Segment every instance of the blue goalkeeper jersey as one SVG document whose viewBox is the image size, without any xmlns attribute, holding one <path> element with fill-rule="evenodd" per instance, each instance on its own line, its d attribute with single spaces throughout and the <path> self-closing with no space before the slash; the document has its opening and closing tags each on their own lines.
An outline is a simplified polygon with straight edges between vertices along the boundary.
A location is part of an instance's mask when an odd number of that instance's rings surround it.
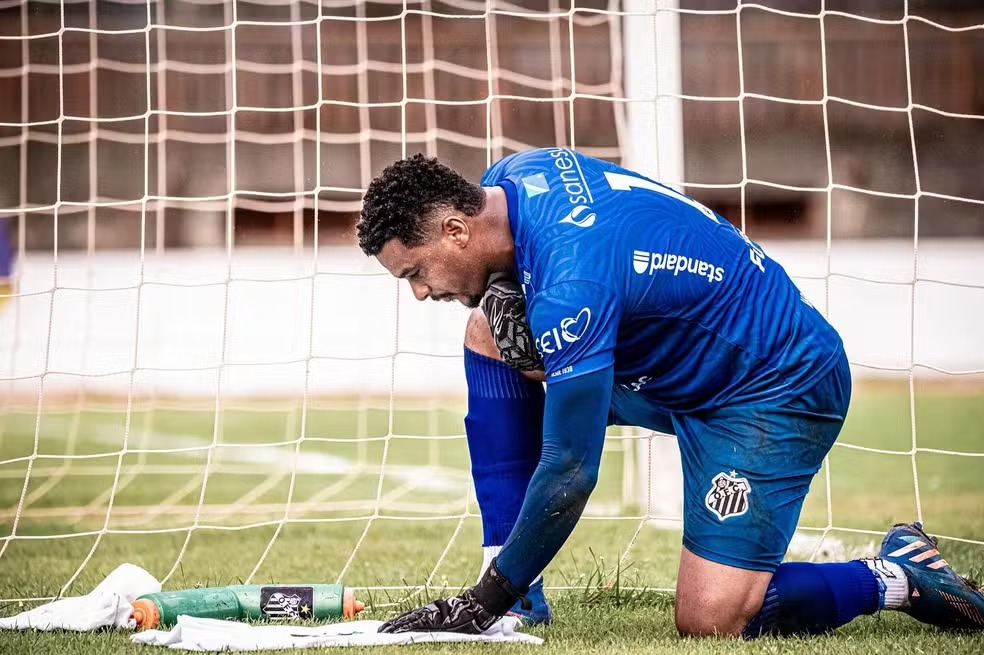
<svg viewBox="0 0 984 655">
<path fill-rule="evenodd" d="M 518 152 L 493 164 L 482 177 L 482 186 L 501 186 L 507 194 L 509 219 L 515 246 L 516 275 L 526 295 L 527 316 L 545 364 L 548 384 L 613 366 L 616 384 L 638 392 L 666 411 L 691 412 L 737 403 L 751 403 L 806 389 L 833 364 L 843 345 L 837 333 L 803 296 L 779 264 L 767 258 L 762 249 L 724 219 L 692 199 L 639 174 L 563 147 Z"/>
</svg>

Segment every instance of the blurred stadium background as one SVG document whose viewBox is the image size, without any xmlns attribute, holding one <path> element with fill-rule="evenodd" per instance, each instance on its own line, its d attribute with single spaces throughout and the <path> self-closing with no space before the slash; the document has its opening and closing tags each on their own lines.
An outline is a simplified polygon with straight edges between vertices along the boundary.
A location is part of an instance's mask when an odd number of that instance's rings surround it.
<svg viewBox="0 0 984 655">
<path fill-rule="evenodd" d="M 85 590 L 122 560 L 142 564 L 172 587 L 243 580 L 337 579 L 384 594 L 471 581 L 480 560 L 480 524 L 472 494 L 462 422 L 464 392 L 459 349 L 466 310 L 419 303 L 354 246 L 353 228 L 364 187 L 388 162 L 418 150 L 434 154 L 475 180 L 489 162 L 519 149 L 561 144 L 635 168 L 684 190 L 741 227 L 783 265 L 843 334 L 858 383 L 851 418 L 808 500 L 796 557 L 837 557 L 865 549 L 889 523 L 919 517 L 947 537 L 957 563 L 979 567 L 984 549 L 984 167 L 984 8 L 977 0 L 760 0 L 517 0 L 283 1 L 0 1 L 0 439 L 0 599 L 17 604 Z M 602 480 L 585 521 L 547 577 L 554 588 L 594 584 L 584 572 L 632 565 L 635 586 L 673 588 L 679 513 L 673 440 L 627 429 L 610 437 Z"/>
</svg>

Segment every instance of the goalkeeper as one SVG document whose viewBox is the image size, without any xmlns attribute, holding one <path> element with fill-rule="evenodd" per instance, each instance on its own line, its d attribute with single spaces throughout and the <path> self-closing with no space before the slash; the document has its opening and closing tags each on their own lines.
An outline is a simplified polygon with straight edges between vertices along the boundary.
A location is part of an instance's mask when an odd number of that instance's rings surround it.
<svg viewBox="0 0 984 655">
<path fill-rule="evenodd" d="M 368 187 L 358 225 L 359 246 L 395 276 L 407 280 L 417 299 L 456 300 L 473 309 L 464 338 L 469 405 L 465 425 L 484 530 L 486 567 L 478 583 L 455 598 L 439 600 L 387 622 L 382 631 L 431 630 L 478 633 L 512 610 L 537 623 L 551 619 L 539 575 L 572 532 L 596 483 L 607 425 L 634 425 L 677 435 L 684 476 L 683 542 L 676 593 L 676 626 L 682 635 L 818 634 L 880 609 L 897 609 L 941 627 L 984 629 L 984 594 L 955 574 L 918 523 L 898 525 L 888 532 L 877 557 L 841 563 L 781 563 L 812 479 L 841 429 L 851 396 L 850 370 L 839 335 L 800 293 L 782 268 L 741 232 L 696 201 L 626 169 L 560 147 L 518 152 L 491 165 L 477 186 L 435 160 L 418 155 L 391 164 Z"/>
</svg>

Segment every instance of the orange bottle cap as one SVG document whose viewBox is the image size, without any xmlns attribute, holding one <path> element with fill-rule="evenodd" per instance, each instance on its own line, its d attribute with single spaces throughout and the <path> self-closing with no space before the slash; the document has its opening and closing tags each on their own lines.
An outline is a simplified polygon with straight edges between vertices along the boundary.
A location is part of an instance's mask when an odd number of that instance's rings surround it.
<svg viewBox="0 0 984 655">
<path fill-rule="evenodd" d="M 342 614 L 344 618 L 352 618 L 358 613 L 364 610 L 365 606 L 363 602 L 355 599 L 353 590 L 347 588 L 343 590 Z"/>
<path fill-rule="evenodd" d="M 158 607 L 152 600 L 144 598 L 139 598 L 133 601 L 133 609 L 131 615 L 135 620 L 137 629 L 149 629 L 156 628 L 160 623 L 160 616 Z"/>
</svg>

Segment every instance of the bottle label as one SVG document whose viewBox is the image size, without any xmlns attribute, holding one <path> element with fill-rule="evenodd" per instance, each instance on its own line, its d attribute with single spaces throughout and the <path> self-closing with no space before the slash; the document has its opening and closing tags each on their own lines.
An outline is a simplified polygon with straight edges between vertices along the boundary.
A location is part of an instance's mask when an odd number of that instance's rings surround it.
<svg viewBox="0 0 984 655">
<path fill-rule="evenodd" d="M 313 588 L 300 586 L 296 587 L 288 586 L 261 587 L 260 594 L 260 609 L 265 617 L 275 619 L 286 619 L 297 618 L 304 619 L 311 618 L 313 613 Z"/>
</svg>

